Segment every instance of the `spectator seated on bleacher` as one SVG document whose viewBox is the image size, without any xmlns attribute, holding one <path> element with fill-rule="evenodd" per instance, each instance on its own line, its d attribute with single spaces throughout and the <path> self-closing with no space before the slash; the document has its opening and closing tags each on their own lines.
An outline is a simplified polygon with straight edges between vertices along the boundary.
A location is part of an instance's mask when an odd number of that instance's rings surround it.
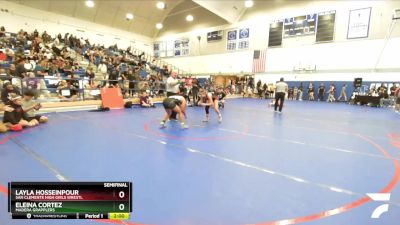
<svg viewBox="0 0 400 225">
<path fill-rule="evenodd" d="M 85 77 L 89 78 L 89 84 L 93 84 L 94 82 L 95 74 L 92 67 L 89 66 L 86 71 L 85 73 Z"/>
<path fill-rule="evenodd" d="M 0 81 L 4 81 L 8 80 L 9 82 L 10 78 L 7 73 L 5 69 L 0 65 Z"/>
<path fill-rule="evenodd" d="M 10 64 L 10 66 L 8 70 L 7 74 L 12 77 L 16 77 L 16 69 L 15 64 Z"/>
<path fill-rule="evenodd" d="M 85 84 L 85 88 L 84 93 L 85 99 L 99 99 L 101 98 L 101 94 L 100 91 L 101 87 L 100 82 L 95 81 L 91 84 L 89 83 Z"/>
<path fill-rule="evenodd" d="M 5 51 L 0 49 L 0 61 L 6 61 L 7 57 L 7 55 L 3 52 Z"/>
<path fill-rule="evenodd" d="M 41 88 L 41 81 L 38 77 L 37 79 L 33 73 L 28 73 L 29 75 L 25 78 L 23 79 L 23 83 L 24 89 L 25 91 L 29 91 L 33 93 L 35 97 L 36 98 L 37 98 L 40 92 Z"/>
<path fill-rule="evenodd" d="M 150 66 L 149 64 L 150 68 L 150 69 L 155 70 L 157 70 L 156 60 L 154 58 L 150 64 L 149 62 Z"/>
<path fill-rule="evenodd" d="M 148 95 L 146 91 L 142 91 L 140 98 L 140 106 L 144 108 L 150 108 L 150 107 L 154 108 L 156 107 L 149 96 Z"/>
<path fill-rule="evenodd" d="M 89 77 L 89 83 L 93 84 L 95 76 L 95 72 L 104 79 L 110 79 L 109 84 L 114 87 L 121 88 L 123 92 L 133 95 L 134 90 L 140 86 L 145 90 L 154 89 L 156 84 L 164 79 L 162 76 L 149 76 L 153 70 L 168 78 L 170 71 L 166 65 L 162 70 L 158 67 L 155 59 L 149 62 L 144 52 L 129 47 L 125 50 L 119 49 L 117 45 L 113 45 L 108 47 L 92 44 L 86 39 L 67 33 L 64 35 L 58 34 L 53 38 L 45 31 L 39 32 L 37 29 L 30 33 L 21 29 L 19 32 L 13 35 L 8 35 L 3 27 L 3 38 L 0 38 L 0 66 L 6 70 L 7 80 L 12 80 L 14 85 L 21 86 L 19 79 L 23 79 L 29 77 L 28 72 L 34 72 L 36 78 L 40 79 L 40 94 L 48 95 L 47 87 L 51 88 L 49 77 L 55 76 L 68 77 L 73 74 L 83 77 L 86 75 Z M 125 77 L 121 80 L 121 73 L 132 70 L 136 67 L 141 68 L 136 72 L 124 73 Z M 150 87 L 143 85 L 138 85 L 140 81 L 147 81 L 150 80 Z M 96 66 L 97 70 L 85 72 L 87 66 L 93 67 Z M 69 97 L 73 99 L 78 95 L 79 87 L 75 87 L 76 94 Z M 105 81 L 100 84 L 104 86 L 109 82 Z M 30 85 L 24 86 L 36 86 L 36 81 Z"/>
<path fill-rule="evenodd" d="M 5 28 L 6 27 L 2 26 L 0 28 L 0 38 L 2 38 L 6 36 L 5 32 L 6 32 Z"/>
<path fill-rule="evenodd" d="M 61 80 L 63 81 L 60 81 L 58 86 L 57 89 L 58 93 L 58 97 L 63 101 L 76 101 L 78 97 L 76 88 L 65 80 Z"/>
<path fill-rule="evenodd" d="M 12 49 L 8 48 L 7 47 L 5 51 L 6 57 L 6 61 L 7 61 L 11 62 L 13 59 L 14 55 L 14 51 Z"/>
<path fill-rule="evenodd" d="M 160 72 L 163 77 L 169 77 L 169 76 L 171 73 L 171 71 L 169 70 L 167 65 L 164 65 Z"/>
</svg>

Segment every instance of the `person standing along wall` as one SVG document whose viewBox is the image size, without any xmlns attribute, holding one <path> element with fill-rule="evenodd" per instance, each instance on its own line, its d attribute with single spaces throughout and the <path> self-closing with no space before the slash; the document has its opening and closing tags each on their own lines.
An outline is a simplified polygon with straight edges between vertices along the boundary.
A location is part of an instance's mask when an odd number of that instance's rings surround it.
<svg viewBox="0 0 400 225">
<path fill-rule="evenodd" d="M 308 99 L 309 101 L 313 101 L 315 100 L 314 97 L 314 86 L 312 82 L 310 82 L 308 89 Z"/>
<path fill-rule="evenodd" d="M 304 91 L 302 82 L 300 82 L 300 84 L 298 88 L 298 100 L 301 101 L 303 100 L 303 91 Z"/>
<path fill-rule="evenodd" d="M 346 100 L 347 102 L 347 96 L 346 91 L 347 85 L 345 84 L 344 83 L 341 89 L 341 93 L 337 100 L 340 101 L 343 97 L 345 102 Z"/>
<path fill-rule="evenodd" d="M 324 101 L 325 88 L 324 83 L 321 83 L 319 88 L 318 91 L 318 101 Z"/>
<path fill-rule="evenodd" d="M 396 113 L 400 113 L 400 87 L 397 87 L 397 88 L 394 93 L 395 99 L 396 97 L 395 107 L 395 111 Z"/>
<path fill-rule="evenodd" d="M 334 102 L 336 101 L 334 96 L 336 88 L 335 87 L 333 84 L 331 84 L 328 92 L 329 93 L 328 96 L 327 102 Z"/>
</svg>

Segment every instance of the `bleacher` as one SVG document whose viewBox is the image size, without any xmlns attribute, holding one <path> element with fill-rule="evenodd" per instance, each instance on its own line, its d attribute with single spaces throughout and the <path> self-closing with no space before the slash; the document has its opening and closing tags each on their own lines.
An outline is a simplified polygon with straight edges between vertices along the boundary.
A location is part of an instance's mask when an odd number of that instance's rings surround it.
<svg viewBox="0 0 400 225">
<path fill-rule="evenodd" d="M 97 66 L 100 62 L 99 57 L 92 63 L 85 55 L 86 51 L 93 50 L 93 46 L 85 45 L 81 48 L 68 46 L 61 42 L 56 48 L 51 43 L 54 39 L 49 43 L 42 43 L 50 49 L 53 54 L 58 56 L 56 50 L 61 54 L 61 51 L 66 48 L 71 59 L 79 64 L 73 71 L 73 79 L 65 72 L 50 73 L 47 76 L 21 79 L 8 74 L 0 74 L 0 91 L 3 87 L 3 83 L 8 80 L 23 91 L 26 89 L 26 82 L 32 79 L 39 79 L 41 88 L 38 91 L 38 101 L 42 102 L 45 107 L 75 105 L 76 103 L 66 103 L 58 97 L 57 85 L 62 80 L 70 81 L 75 79 L 79 84 L 78 96 L 77 100 L 84 102 L 77 105 L 85 105 L 86 100 L 89 106 L 94 103 L 96 105 L 100 104 L 99 100 L 99 89 L 107 85 L 111 82 L 117 82 L 121 84 L 123 92 L 133 92 L 134 94 L 129 96 L 125 95 L 127 101 L 138 102 L 137 96 L 139 91 L 143 91 L 144 83 L 149 82 L 150 75 L 160 74 L 163 65 L 167 65 L 170 71 L 176 72 L 182 76 L 188 73 L 173 66 L 153 57 L 150 53 L 144 52 L 134 47 L 130 47 L 130 54 L 126 54 L 133 65 L 139 65 L 144 62 L 137 75 L 140 79 L 129 81 L 135 83 L 135 89 L 129 89 L 126 80 L 123 84 L 120 79 L 116 80 L 110 80 L 102 73 L 98 70 Z M 26 41 L 26 43 L 17 43 L 19 42 L 17 33 L 6 32 L 5 36 L 0 38 L 0 48 L 4 53 L 6 48 L 12 49 L 15 54 L 12 60 L 0 61 L 0 68 L 8 71 L 16 61 L 18 51 L 24 53 L 17 57 L 32 57 L 31 51 L 34 47 L 32 41 Z M 153 97 L 163 97 L 164 89 L 163 78 L 155 81 L 154 86 L 157 86 L 158 90 L 152 90 L 152 87 L 148 87 L 146 91 L 150 92 Z M 89 79 L 86 75 L 86 71 L 89 66 L 94 68 L 95 78 L 92 80 L 98 84 L 96 87 L 88 87 Z M 105 55 L 109 57 L 119 56 L 127 51 L 109 48 L 104 49 Z M 133 66 L 126 63 L 120 63 L 120 73 L 125 72 L 128 68 Z M 138 53 L 141 53 L 141 57 L 137 57 Z M 40 63 L 36 59 L 35 64 Z"/>
</svg>

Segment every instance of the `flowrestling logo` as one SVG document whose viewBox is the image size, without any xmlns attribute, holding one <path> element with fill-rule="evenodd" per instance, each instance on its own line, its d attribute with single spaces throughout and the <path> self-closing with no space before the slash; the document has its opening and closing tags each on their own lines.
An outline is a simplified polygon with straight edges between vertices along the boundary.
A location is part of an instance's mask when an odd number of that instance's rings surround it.
<svg viewBox="0 0 400 225">
<path fill-rule="evenodd" d="M 382 202 L 388 202 L 390 199 L 391 194 L 389 193 L 367 193 L 367 194 L 373 201 Z M 371 217 L 371 218 L 375 219 L 379 219 L 381 215 L 389 210 L 389 204 L 384 204 L 380 205 L 372 212 Z"/>
</svg>

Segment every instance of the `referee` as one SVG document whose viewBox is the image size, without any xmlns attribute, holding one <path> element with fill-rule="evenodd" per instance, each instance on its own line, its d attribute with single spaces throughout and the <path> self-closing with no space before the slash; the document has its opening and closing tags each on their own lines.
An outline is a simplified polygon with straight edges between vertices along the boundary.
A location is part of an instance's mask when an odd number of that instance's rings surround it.
<svg viewBox="0 0 400 225">
<path fill-rule="evenodd" d="M 179 86 L 181 82 L 177 78 L 177 73 L 174 72 L 173 71 L 167 80 L 166 85 L 167 97 L 169 97 L 173 95 L 177 95 L 179 92 Z"/>
<path fill-rule="evenodd" d="M 181 82 L 178 78 L 177 80 L 177 74 L 176 72 L 172 72 L 168 79 L 167 78 L 166 87 L 167 97 L 173 96 L 174 95 L 178 95 L 179 93 L 179 87 Z M 172 119 L 176 120 L 177 113 L 176 112 L 172 112 L 170 119 Z"/>
<path fill-rule="evenodd" d="M 276 113 L 279 105 L 279 113 L 283 112 L 282 111 L 284 101 L 286 92 L 288 91 L 288 87 L 287 83 L 284 82 L 284 78 L 281 78 L 279 82 L 276 85 L 275 103 L 275 107 L 274 109 Z"/>
</svg>

